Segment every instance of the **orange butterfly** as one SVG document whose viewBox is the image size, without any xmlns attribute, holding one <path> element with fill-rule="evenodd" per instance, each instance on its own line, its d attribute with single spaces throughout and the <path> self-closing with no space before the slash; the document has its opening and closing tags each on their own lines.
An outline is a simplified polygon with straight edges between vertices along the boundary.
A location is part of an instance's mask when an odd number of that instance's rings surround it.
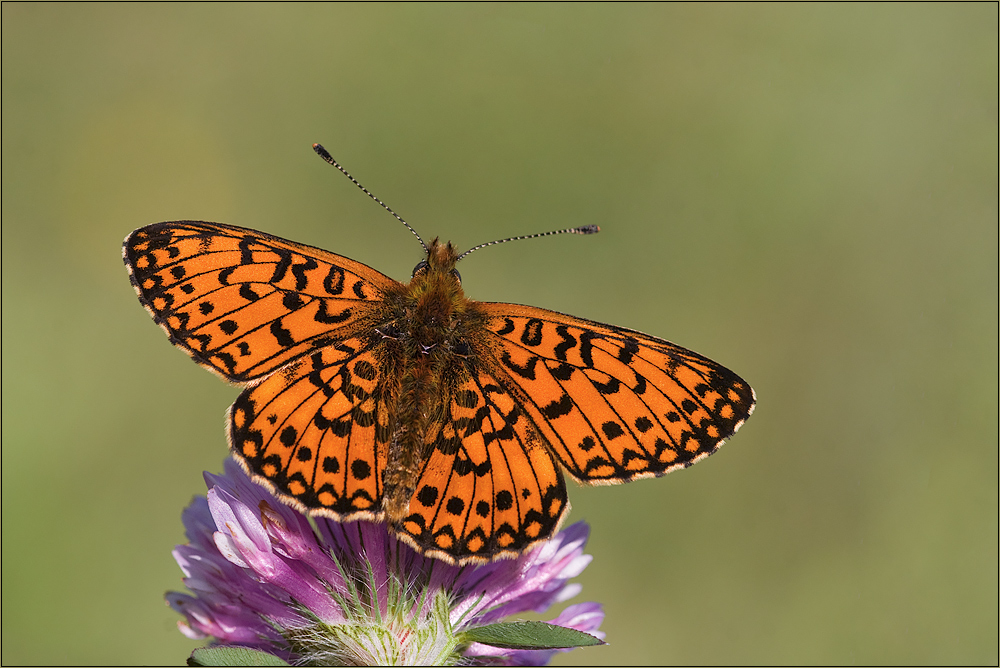
<svg viewBox="0 0 1000 668">
<path fill-rule="evenodd" d="M 528 306 L 473 301 L 465 297 L 455 265 L 462 256 L 450 245 L 433 241 L 407 284 L 400 283 L 355 260 L 249 229 L 208 222 L 163 222 L 140 228 L 124 239 L 123 257 L 139 299 L 174 344 L 211 371 L 246 387 L 227 414 L 231 452 L 256 481 L 298 510 L 343 521 L 362 519 L 385 521 L 397 536 L 423 553 L 453 563 L 479 562 L 514 555 L 553 534 L 569 509 L 561 467 L 583 484 L 611 484 L 660 475 L 688 466 L 714 452 L 752 413 L 756 395 L 735 373 L 694 352 L 638 332 Z M 321 146 L 314 146 L 319 155 L 346 173 Z M 560 232 L 596 233 L 593 226 Z"/>
</svg>

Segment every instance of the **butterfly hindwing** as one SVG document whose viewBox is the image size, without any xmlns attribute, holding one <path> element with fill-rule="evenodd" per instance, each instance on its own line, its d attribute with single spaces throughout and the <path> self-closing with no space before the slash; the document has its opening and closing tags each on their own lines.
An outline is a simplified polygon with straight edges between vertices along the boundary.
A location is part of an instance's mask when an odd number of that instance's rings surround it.
<svg viewBox="0 0 1000 668">
<path fill-rule="evenodd" d="M 244 228 L 213 223 L 182 221 L 153 224 L 136 230 L 124 241 L 123 256 L 139 298 L 175 344 L 186 351 L 194 360 L 232 381 L 244 383 L 264 377 L 300 356 L 374 325 L 387 292 L 402 290 L 400 283 L 358 262 L 315 248 Z"/>
<path fill-rule="evenodd" d="M 450 397 L 447 419 L 428 445 L 432 446 L 409 507 L 410 513 L 397 529 L 422 551 L 463 561 L 517 554 L 533 543 L 552 535 L 568 509 L 565 483 L 556 463 L 513 396 L 488 373 L 479 372 L 457 387 Z"/>
<path fill-rule="evenodd" d="M 358 338 L 340 342 L 312 353 L 278 371 L 259 384 L 244 391 L 230 409 L 229 422 L 230 443 L 233 454 L 259 481 L 264 480 L 285 502 L 307 511 L 343 520 L 355 517 L 381 518 L 382 478 L 390 435 L 392 382 L 387 382 L 381 370 L 385 354 L 381 342 Z"/>
<path fill-rule="evenodd" d="M 560 462 L 574 478 L 592 484 L 606 484 L 659 475 L 689 465 L 710 454 L 740 427 L 753 409 L 755 398 L 750 386 L 731 371 L 706 358 L 668 342 L 632 331 L 537 308 L 508 304 L 483 303 L 479 305 L 489 315 L 487 328 L 500 345 L 496 363 L 512 384 L 521 389 L 519 399 Z"/>
</svg>

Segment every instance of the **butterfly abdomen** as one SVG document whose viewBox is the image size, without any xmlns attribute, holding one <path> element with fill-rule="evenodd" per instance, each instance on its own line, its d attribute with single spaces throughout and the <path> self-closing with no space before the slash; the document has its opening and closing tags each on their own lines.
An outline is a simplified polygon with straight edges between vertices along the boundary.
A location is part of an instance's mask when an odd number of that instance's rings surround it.
<svg viewBox="0 0 1000 668">
<path fill-rule="evenodd" d="M 416 489 L 416 485 L 426 458 L 425 452 L 429 428 L 439 420 L 440 399 L 434 395 L 437 384 L 430 359 L 410 359 L 403 374 L 396 406 L 396 425 L 389 447 L 386 467 L 383 479 L 384 494 L 383 507 L 389 520 L 397 523 L 407 516 L 411 499 Z"/>
</svg>

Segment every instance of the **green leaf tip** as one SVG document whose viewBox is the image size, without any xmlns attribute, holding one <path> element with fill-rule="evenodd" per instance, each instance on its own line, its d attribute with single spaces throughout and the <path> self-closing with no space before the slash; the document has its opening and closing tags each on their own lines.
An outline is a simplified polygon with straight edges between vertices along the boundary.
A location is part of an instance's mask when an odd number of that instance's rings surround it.
<svg viewBox="0 0 1000 668">
<path fill-rule="evenodd" d="M 235 646 L 219 646 L 196 649 L 187 661 L 189 666 L 290 666 L 287 662 L 278 657 L 262 651 L 245 647 Z"/>
<path fill-rule="evenodd" d="M 589 634 L 573 629 L 541 622 L 523 621 L 499 623 L 474 628 L 460 634 L 462 642 L 476 642 L 500 648 L 537 650 L 546 649 L 564 649 L 577 647 L 603 645 L 603 641 Z"/>
</svg>

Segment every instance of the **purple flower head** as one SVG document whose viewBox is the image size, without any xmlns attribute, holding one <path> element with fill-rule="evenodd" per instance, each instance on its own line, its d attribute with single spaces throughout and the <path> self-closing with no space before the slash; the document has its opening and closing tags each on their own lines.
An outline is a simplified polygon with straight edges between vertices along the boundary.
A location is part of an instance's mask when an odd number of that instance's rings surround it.
<svg viewBox="0 0 1000 668">
<path fill-rule="evenodd" d="M 192 594 L 168 592 L 167 603 L 186 618 L 178 626 L 188 638 L 213 638 L 218 645 L 236 645 L 266 651 L 294 664 L 343 665 L 449 665 L 454 664 L 545 665 L 559 649 L 512 649 L 476 642 L 476 630 L 528 611 L 541 612 L 578 594 L 581 586 L 567 582 L 582 572 L 592 558 L 582 553 L 590 530 L 583 522 L 576 523 L 536 548 L 515 558 L 478 565 L 456 566 L 425 557 L 389 533 L 384 524 L 364 521 L 343 524 L 324 518 L 310 518 L 276 500 L 268 491 L 253 483 L 235 462 L 227 459 L 224 475 L 204 474 L 209 488 L 207 497 L 196 497 L 182 515 L 189 544 L 178 546 L 173 553 L 184 574 L 184 583 Z M 550 624 L 587 633 L 599 638 L 603 612 L 596 602 L 568 606 Z"/>
</svg>

